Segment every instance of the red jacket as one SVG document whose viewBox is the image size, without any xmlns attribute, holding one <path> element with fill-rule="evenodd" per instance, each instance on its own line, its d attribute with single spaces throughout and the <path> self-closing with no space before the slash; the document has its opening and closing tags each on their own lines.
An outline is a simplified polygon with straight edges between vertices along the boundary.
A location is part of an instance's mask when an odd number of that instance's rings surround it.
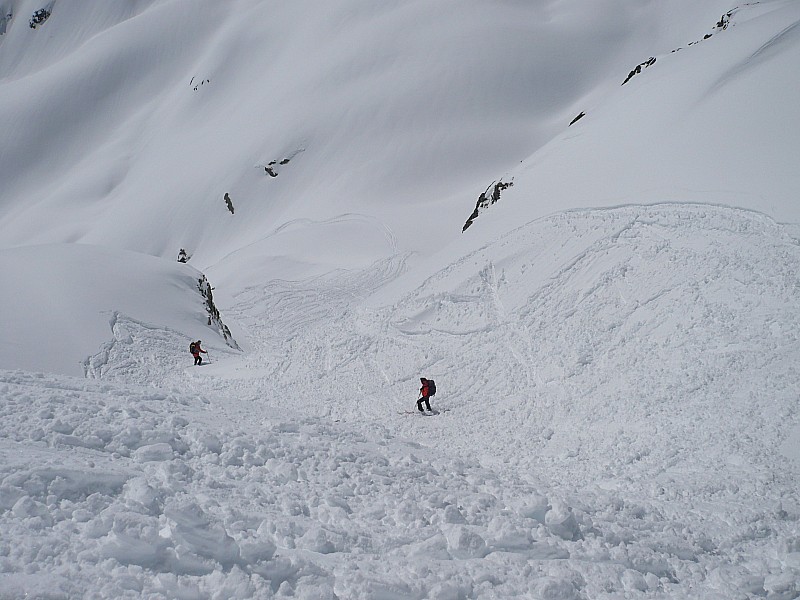
<svg viewBox="0 0 800 600">
<path fill-rule="evenodd" d="M 427 380 L 426 379 L 420 390 L 422 397 L 428 397 L 429 395 L 429 388 Z"/>
</svg>

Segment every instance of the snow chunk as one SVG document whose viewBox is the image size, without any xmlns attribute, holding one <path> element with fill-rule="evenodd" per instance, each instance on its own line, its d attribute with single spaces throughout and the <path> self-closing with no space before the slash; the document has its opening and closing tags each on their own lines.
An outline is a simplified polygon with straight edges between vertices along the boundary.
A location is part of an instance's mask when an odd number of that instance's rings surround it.
<svg viewBox="0 0 800 600">
<path fill-rule="evenodd" d="M 170 525 L 168 534 L 189 551 L 201 557 L 215 560 L 225 568 L 230 568 L 241 560 L 239 546 L 221 525 L 212 523 L 211 519 L 201 507 L 195 503 L 171 505 L 164 512 L 165 516 L 174 523 L 174 527 Z"/>
<path fill-rule="evenodd" d="M 456 506 L 452 505 L 448 505 L 444 510 L 443 519 L 445 523 L 456 524 L 466 524 L 466 520 L 460 511 Z"/>
<path fill-rule="evenodd" d="M 579 526 L 571 508 L 561 501 L 555 501 L 552 508 L 546 513 L 545 520 L 545 524 L 552 533 L 565 540 L 576 540 L 582 538 Z"/>
<path fill-rule="evenodd" d="M 576 600 L 580 597 L 573 583 L 569 580 L 551 577 L 544 577 L 536 583 L 536 588 L 537 594 L 535 597 L 544 600 Z"/>
<path fill-rule="evenodd" d="M 545 523 L 547 513 L 551 508 L 546 497 L 534 493 L 528 500 L 519 510 L 519 514 L 525 517 L 533 519 L 542 524 Z"/>
<path fill-rule="evenodd" d="M 171 460 L 173 457 L 173 448 L 167 443 L 157 443 L 143 446 L 133 452 L 133 458 L 141 462 L 150 462 Z"/>
<path fill-rule="evenodd" d="M 112 531 L 102 541 L 100 545 L 101 557 L 112 558 L 125 565 L 136 565 L 147 568 L 155 568 L 164 563 L 167 556 L 168 541 L 158 537 L 151 528 L 150 535 L 145 531 L 136 531 L 132 530 L 122 531 Z"/>
<path fill-rule="evenodd" d="M 639 572 L 628 568 L 622 575 L 622 583 L 627 591 L 647 591 L 648 586 L 643 575 Z"/>
<path fill-rule="evenodd" d="M 47 515 L 47 508 L 42 504 L 33 500 L 33 499 L 28 496 L 23 496 L 14 504 L 11 510 L 13 515 L 19 518 L 28 518 Z"/>
<path fill-rule="evenodd" d="M 465 526 L 454 526 L 445 533 L 448 545 L 448 550 L 454 557 L 463 559 L 472 558 L 483 558 L 488 552 L 487 546 L 485 540 L 478 534 Z"/>
<path fill-rule="evenodd" d="M 150 514 L 154 515 L 158 514 L 163 498 L 161 494 L 156 489 L 149 485 L 144 478 L 138 477 L 130 480 L 126 483 L 123 492 L 123 498 L 127 499 L 129 503 L 142 508 Z"/>
<path fill-rule="evenodd" d="M 335 542 L 340 536 L 321 527 L 314 527 L 310 528 L 298 541 L 298 545 L 303 548 L 324 554 L 328 554 L 338 551 Z"/>
<path fill-rule="evenodd" d="M 769 600 L 793 600 L 797 598 L 800 591 L 800 582 L 798 582 L 797 573 L 780 573 L 782 574 L 768 575 L 764 581 L 764 589 L 767 591 Z"/>
</svg>

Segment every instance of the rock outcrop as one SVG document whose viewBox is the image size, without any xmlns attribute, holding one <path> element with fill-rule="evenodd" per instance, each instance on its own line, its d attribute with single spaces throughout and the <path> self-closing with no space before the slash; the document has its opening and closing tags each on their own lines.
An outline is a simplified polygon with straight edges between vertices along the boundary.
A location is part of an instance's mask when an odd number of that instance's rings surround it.
<svg viewBox="0 0 800 600">
<path fill-rule="evenodd" d="M 207 324 L 210 326 L 215 326 L 220 335 L 222 336 L 229 347 L 240 350 L 240 348 L 234 339 L 228 327 L 222 322 L 220 314 L 213 301 L 212 287 L 204 275 L 198 281 L 198 289 L 205 301 L 205 304 L 208 315 L 208 320 Z"/>
<path fill-rule="evenodd" d="M 504 182 L 501 180 L 494 182 L 479 196 L 474 210 L 463 226 L 462 232 L 466 231 L 472 224 L 479 215 L 481 211 L 496 203 L 500 199 L 502 191 L 513 185 L 513 180 L 510 182 Z"/>
</svg>

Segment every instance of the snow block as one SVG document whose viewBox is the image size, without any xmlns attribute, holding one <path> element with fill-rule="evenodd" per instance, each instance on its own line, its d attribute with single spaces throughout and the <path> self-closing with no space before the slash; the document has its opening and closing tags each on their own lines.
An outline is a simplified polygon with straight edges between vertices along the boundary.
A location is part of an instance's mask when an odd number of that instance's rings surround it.
<svg viewBox="0 0 800 600">
<path fill-rule="evenodd" d="M 765 579 L 763 586 L 769 599 L 782 600 L 798 599 L 798 592 L 800 592 L 800 585 L 793 573 L 779 573 L 768 575 Z"/>
<path fill-rule="evenodd" d="M 543 524 L 545 523 L 546 514 L 551 508 L 546 497 L 539 495 L 532 495 L 528 501 L 519 509 L 519 514 L 524 517 L 533 519 Z"/>
<path fill-rule="evenodd" d="M 150 462 L 171 460 L 173 457 L 173 448 L 167 443 L 157 443 L 143 446 L 134 451 L 132 455 L 133 458 L 141 462 Z"/>
<path fill-rule="evenodd" d="M 579 526 L 571 508 L 562 502 L 555 501 L 551 509 L 546 513 L 545 520 L 545 524 L 550 531 L 555 535 L 565 540 L 572 541 L 580 539 L 582 537 Z"/>
<path fill-rule="evenodd" d="M 632 592 L 639 591 L 647 591 L 648 586 L 643 575 L 639 571 L 628 569 L 622 574 L 622 583 L 626 591 Z"/>
<path fill-rule="evenodd" d="M 111 531 L 100 543 L 99 549 L 101 557 L 114 559 L 124 565 L 136 565 L 146 568 L 154 568 L 163 563 L 167 555 L 168 542 L 156 535 L 148 536 L 133 530 L 123 532 Z"/>
<path fill-rule="evenodd" d="M 25 496 L 24 492 L 16 486 L 13 487 L 5 484 L 0 486 L 0 509 L 5 510 L 11 509 L 19 499 Z"/>
<path fill-rule="evenodd" d="M 488 553 L 488 549 L 485 541 L 481 536 L 464 526 L 455 526 L 445 532 L 448 546 L 448 550 L 453 557 L 461 559 L 478 558 L 484 558 Z"/>
<path fill-rule="evenodd" d="M 428 561 L 433 560 L 450 560 L 451 556 L 448 550 L 448 542 L 445 536 L 441 534 L 437 534 L 423 541 L 407 545 L 406 548 L 409 557 L 423 559 Z"/>
<path fill-rule="evenodd" d="M 535 597 L 544 600 L 577 600 L 580 596 L 573 583 L 565 579 L 550 577 L 544 577 L 536 583 L 536 587 L 537 595 Z"/>
<path fill-rule="evenodd" d="M 448 505 L 444 510 L 443 519 L 445 523 L 456 524 L 466 524 L 466 520 L 460 511 L 456 506 L 452 505 Z"/>
<path fill-rule="evenodd" d="M 125 485 L 123 491 L 123 496 L 128 502 L 136 507 L 143 509 L 149 514 L 155 516 L 160 512 L 160 508 L 162 501 L 162 495 L 155 489 L 146 482 L 144 478 L 139 477 L 129 480 Z"/>
<path fill-rule="evenodd" d="M 338 552 L 334 542 L 338 535 L 321 527 L 313 526 L 304 534 L 298 540 L 298 546 L 302 548 L 323 554 L 328 554 Z"/>
<path fill-rule="evenodd" d="M 215 560 L 225 568 L 230 568 L 241 561 L 239 546 L 221 525 L 213 523 L 209 517 L 196 502 L 183 505 L 171 506 L 164 511 L 165 516 L 175 524 L 169 528 L 169 534 L 183 547 L 200 557 Z"/>
<path fill-rule="evenodd" d="M 11 510 L 13 515 L 18 518 L 29 518 L 39 516 L 45 516 L 48 512 L 46 507 L 42 504 L 34 500 L 28 496 L 23 496 L 16 501 Z"/>
<path fill-rule="evenodd" d="M 257 539 L 247 540 L 239 543 L 241 557 L 244 562 L 248 564 L 254 564 L 262 562 L 266 562 L 272 559 L 277 548 L 275 543 L 268 537 L 260 537 Z"/>
</svg>

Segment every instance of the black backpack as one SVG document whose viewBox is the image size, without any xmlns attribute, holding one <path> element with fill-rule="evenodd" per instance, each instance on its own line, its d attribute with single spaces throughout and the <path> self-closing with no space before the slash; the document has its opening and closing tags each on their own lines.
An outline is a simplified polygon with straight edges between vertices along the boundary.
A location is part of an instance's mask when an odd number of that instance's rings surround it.
<svg viewBox="0 0 800 600">
<path fill-rule="evenodd" d="M 436 394 L 436 386 L 434 380 L 430 379 L 426 379 L 429 393 L 429 396 L 432 396 Z"/>
<path fill-rule="evenodd" d="M 194 355 L 196 346 L 195 342 L 191 342 L 189 346 L 189 350 L 192 355 L 193 353 Z"/>
</svg>

